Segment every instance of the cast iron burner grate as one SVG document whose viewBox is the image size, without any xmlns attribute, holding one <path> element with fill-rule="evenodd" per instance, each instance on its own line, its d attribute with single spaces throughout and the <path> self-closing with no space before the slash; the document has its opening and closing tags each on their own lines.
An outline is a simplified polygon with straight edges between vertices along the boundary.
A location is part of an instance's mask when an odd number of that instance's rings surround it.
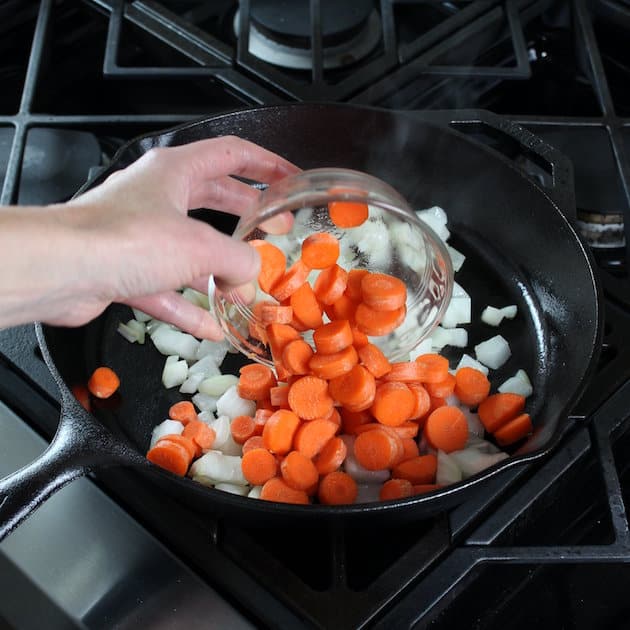
<svg viewBox="0 0 630 630">
<path fill-rule="evenodd" d="M 550 460 L 505 471 L 459 507 L 434 519 L 397 528 L 389 543 L 374 550 L 374 532 L 318 528 L 311 547 L 286 545 L 295 533 L 280 528 L 268 537 L 200 515 L 159 494 L 133 471 L 100 472 L 94 481 L 258 625 L 273 627 L 437 627 L 530 628 L 535 623 L 556 627 L 626 626 L 616 615 L 622 597 L 605 570 L 614 566 L 617 584 L 623 584 L 630 556 L 626 502 L 630 494 L 630 404 L 630 292 L 626 271 L 630 185 L 630 127 L 625 90 L 630 62 L 625 44 L 629 23 L 626 3 L 525 1 L 433 3 L 389 0 L 371 3 L 379 19 L 380 40 L 362 57 L 336 67 L 326 65 L 326 0 L 313 0 L 307 5 L 311 23 L 298 43 L 303 49 L 306 32 L 311 41 L 310 69 L 283 68 L 255 57 L 249 46 L 255 0 L 204 2 L 93 0 L 82 3 L 42 0 L 38 7 L 9 4 L 0 26 L 10 62 L 0 70 L 6 88 L 0 96 L 0 145 L 7 149 L 1 203 L 15 202 L 30 185 L 39 186 L 25 159 L 35 130 L 80 131 L 96 138 L 102 154 L 88 166 L 100 166 L 125 139 L 212 113 L 250 105 L 309 99 L 353 102 L 412 110 L 458 109 L 457 113 L 435 112 L 436 122 L 450 124 L 508 156 L 540 183 L 548 186 L 555 176 L 529 154 L 477 124 L 473 109 L 484 108 L 506 115 L 567 153 L 575 167 L 578 216 L 622 217 L 626 242 L 604 252 L 595 248 L 605 292 L 606 329 L 600 365 L 575 414 L 584 418 Z M 0 331 L 0 396 L 49 438 L 57 425 L 56 389 L 37 353 L 32 327 Z M 348 30 L 357 35 L 365 22 L 361 20 Z M 368 544 L 374 551 L 367 559 L 363 551 Z M 24 45 L 34 31 L 32 47 Z"/>
</svg>

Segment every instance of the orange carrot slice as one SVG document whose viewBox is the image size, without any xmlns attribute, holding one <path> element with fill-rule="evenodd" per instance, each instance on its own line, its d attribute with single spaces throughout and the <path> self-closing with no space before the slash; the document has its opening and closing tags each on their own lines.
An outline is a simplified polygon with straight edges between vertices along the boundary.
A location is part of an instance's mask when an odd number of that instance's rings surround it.
<svg viewBox="0 0 630 630">
<path fill-rule="evenodd" d="M 326 443 L 314 458 L 313 461 L 319 474 L 322 475 L 336 471 L 343 463 L 347 454 L 347 446 L 341 437 L 333 437 Z"/>
<path fill-rule="evenodd" d="M 405 283 L 400 279 L 390 275 L 381 273 L 369 273 L 362 278 L 361 284 L 362 300 L 365 305 L 376 311 L 393 311 L 401 308 L 405 305 L 406 301 L 407 292 Z"/>
<path fill-rule="evenodd" d="M 523 411 L 525 404 L 525 397 L 517 394 L 505 392 L 506 393 L 496 393 L 489 396 L 481 402 L 478 408 L 478 416 L 484 427 L 490 433 L 494 433 L 504 425 Z"/>
<path fill-rule="evenodd" d="M 321 271 L 318 275 L 313 286 L 314 292 L 320 302 L 326 305 L 332 305 L 343 293 L 346 287 L 348 274 L 345 269 L 336 264 Z"/>
<path fill-rule="evenodd" d="M 288 298 L 305 283 L 308 277 L 310 270 L 299 258 L 274 285 L 269 293 L 279 302 L 282 302 Z"/>
<path fill-rule="evenodd" d="M 271 388 L 277 385 L 276 378 L 271 369 L 265 365 L 257 364 L 249 364 L 240 368 L 239 373 L 239 380 L 237 386 L 238 395 L 242 398 L 250 400 L 263 400 L 269 397 Z"/>
<path fill-rule="evenodd" d="M 328 204 L 328 208 L 330 219 L 337 227 L 344 228 L 350 228 L 359 226 L 365 222 L 369 216 L 369 209 L 367 204 L 359 202 L 341 201 L 333 201 Z"/>
<path fill-rule="evenodd" d="M 118 389 L 120 385 L 120 381 L 118 375 L 110 368 L 106 366 L 102 366 L 95 369 L 88 381 L 87 385 L 89 392 L 97 398 L 104 399 L 111 397 Z"/>
<path fill-rule="evenodd" d="M 309 497 L 305 491 L 292 488 L 280 477 L 273 477 L 264 484 L 261 490 L 260 499 L 278 502 L 297 504 L 309 504 Z"/>
<path fill-rule="evenodd" d="M 309 362 L 309 366 L 313 374 L 323 379 L 332 379 L 342 375 L 350 371 L 354 365 L 358 364 L 358 356 L 356 351 L 353 346 L 349 346 L 342 351 L 332 354 L 325 354 L 315 353 Z"/>
<path fill-rule="evenodd" d="M 404 321 L 406 314 L 406 306 L 390 311 L 377 311 L 371 308 L 364 303 L 360 303 L 355 312 L 355 321 L 359 330 L 370 336 L 383 336 L 391 333 Z"/>
<path fill-rule="evenodd" d="M 533 428 L 531 419 L 529 414 L 525 413 L 519 415 L 505 424 L 493 434 L 499 445 L 504 446 L 510 445 L 517 442 L 532 432 Z"/>
<path fill-rule="evenodd" d="M 348 474 L 342 471 L 335 471 L 324 475 L 320 481 L 318 491 L 318 498 L 320 503 L 324 505 L 334 505 L 351 504 L 355 502 L 358 494 L 358 488 L 354 479 Z"/>
<path fill-rule="evenodd" d="M 287 454 L 280 464 L 281 476 L 289 487 L 299 490 L 307 490 L 317 483 L 319 475 L 313 462 L 307 457 L 298 451 L 294 450 Z"/>
<path fill-rule="evenodd" d="M 285 274 L 286 262 L 286 258 L 283 252 L 273 244 L 263 240 L 256 239 L 249 241 L 249 245 L 255 248 L 260 257 L 261 264 L 258 279 L 258 283 L 262 291 L 266 293 L 271 293 L 272 288 L 280 279 Z"/>
<path fill-rule="evenodd" d="M 317 352 L 321 354 L 331 354 L 339 352 L 352 344 L 353 338 L 351 327 L 347 320 L 337 320 L 321 326 L 313 332 L 313 339 Z"/>
<path fill-rule="evenodd" d="M 419 456 L 405 460 L 396 465 L 392 470 L 392 477 L 407 479 L 412 485 L 434 483 L 437 470 L 437 457 L 433 454 Z"/>
<path fill-rule="evenodd" d="M 339 242 L 335 236 L 329 233 L 323 232 L 311 234 L 303 241 L 301 249 L 301 257 L 303 262 L 312 269 L 324 269 L 331 266 L 336 263 L 339 256 Z"/>
<path fill-rule="evenodd" d="M 324 380 L 315 376 L 304 376 L 295 381 L 290 387 L 288 398 L 289 405 L 292 411 L 300 418 L 307 420 L 311 420 L 329 415 L 333 407 L 334 402 L 328 392 L 328 383 Z"/>
<path fill-rule="evenodd" d="M 289 410 L 280 409 L 272 414 L 265 424 L 262 435 L 265 448 L 273 453 L 280 454 L 285 454 L 291 451 L 295 433 L 300 425 L 300 419 L 296 414 Z"/>
<path fill-rule="evenodd" d="M 457 407 L 444 405 L 431 412 L 426 421 L 424 429 L 424 434 L 430 446 L 436 449 L 449 453 L 453 451 L 460 450 L 464 448 L 468 439 L 468 427 L 466 419 L 463 412 Z"/>
<path fill-rule="evenodd" d="M 388 426 L 396 426 L 401 424 L 409 419 L 415 407 L 416 402 L 415 397 L 409 389 L 404 383 L 396 382 L 387 382 L 377 387 L 374 400 L 371 411 L 375 418 L 382 424 Z"/>
<path fill-rule="evenodd" d="M 296 432 L 294 439 L 294 448 L 308 458 L 314 458 L 335 435 L 338 429 L 337 423 L 329 420 L 319 418 L 302 424 Z"/>
<path fill-rule="evenodd" d="M 243 475 L 248 482 L 253 485 L 263 485 L 268 481 L 277 475 L 278 465 L 275 456 L 267 450 L 263 448 L 253 448 L 243 453 L 241 464 L 241 468 Z"/>
<path fill-rule="evenodd" d="M 470 407 L 475 407 L 485 399 L 489 394 L 491 385 L 485 374 L 479 370 L 471 367 L 463 367 L 458 369 L 455 375 L 455 384 L 454 393 L 461 403 Z"/>
</svg>

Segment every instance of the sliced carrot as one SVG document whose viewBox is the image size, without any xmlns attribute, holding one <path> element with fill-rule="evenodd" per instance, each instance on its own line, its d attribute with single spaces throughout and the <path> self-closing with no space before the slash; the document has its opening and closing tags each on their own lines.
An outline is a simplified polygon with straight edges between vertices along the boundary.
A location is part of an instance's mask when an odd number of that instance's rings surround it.
<svg viewBox="0 0 630 630">
<path fill-rule="evenodd" d="M 262 309 L 267 305 L 274 305 L 274 302 L 267 300 L 261 300 L 254 304 L 251 309 L 252 313 L 250 321 L 248 323 L 248 328 L 250 336 L 266 344 L 268 343 L 268 339 L 266 331 L 266 324 L 263 323 L 262 318 Z"/>
<path fill-rule="evenodd" d="M 285 346 L 291 341 L 301 338 L 299 332 L 291 326 L 286 324 L 269 324 L 266 328 L 266 332 L 268 339 L 270 349 L 274 363 L 283 367 L 281 361 L 282 353 Z M 277 374 L 279 379 L 284 380 L 284 375 Z"/>
<path fill-rule="evenodd" d="M 102 366 L 95 369 L 88 381 L 87 386 L 89 392 L 97 398 L 104 399 L 111 397 L 118 389 L 120 385 L 120 381 L 118 375 L 110 367 Z"/>
<path fill-rule="evenodd" d="M 269 293 L 279 302 L 281 302 L 288 298 L 305 283 L 308 277 L 310 270 L 299 258 L 274 285 Z"/>
<path fill-rule="evenodd" d="M 415 407 L 416 403 L 415 397 L 409 389 L 404 383 L 396 382 L 385 382 L 376 389 L 375 396 L 371 411 L 375 418 L 382 424 L 389 426 L 396 426 L 401 424 L 409 419 Z"/>
<path fill-rule="evenodd" d="M 402 438 L 414 438 L 418 435 L 419 431 L 419 426 L 417 422 L 411 421 L 406 421 L 401 424 L 391 428 Z"/>
<path fill-rule="evenodd" d="M 263 485 L 261 490 L 260 499 L 271 501 L 296 504 L 309 504 L 309 497 L 305 491 L 292 488 L 280 477 L 273 477 Z"/>
<path fill-rule="evenodd" d="M 276 408 L 281 408 L 290 409 L 288 401 L 289 386 L 285 384 L 283 385 L 279 385 L 270 389 L 270 401 L 272 405 Z"/>
<path fill-rule="evenodd" d="M 402 440 L 404 450 L 403 455 L 401 462 L 419 456 L 419 448 L 418 443 L 415 438 L 407 437 L 403 437 Z"/>
<path fill-rule="evenodd" d="M 522 412 L 525 405 L 525 397 L 514 393 L 496 393 L 489 396 L 479 404 L 477 412 L 480 420 L 488 433 L 494 433 L 504 425 Z"/>
<path fill-rule="evenodd" d="M 382 486 L 379 493 L 379 499 L 384 501 L 387 500 L 396 500 L 412 496 L 414 493 L 412 484 L 407 479 L 393 478 L 385 482 Z"/>
<path fill-rule="evenodd" d="M 390 275 L 381 273 L 369 273 L 363 277 L 361 282 L 362 302 L 370 308 L 376 311 L 394 311 L 403 307 L 406 303 L 407 291 L 405 283 L 400 279 Z"/>
<path fill-rule="evenodd" d="M 254 415 L 254 425 L 255 423 L 254 435 L 262 435 L 262 432 L 267 421 L 275 411 L 277 409 L 273 408 L 268 409 L 257 409 Z"/>
<path fill-rule="evenodd" d="M 198 414 L 192 402 L 186 400 L 175 403 L 169 408 L 168 415 L 170 419 L 178 421 L 185 425 L 192 421 L 198 420 Z"/>
<path fill-rule="evenodd" d="M 250 400 L 263 400 L 269 397 L 271 388 L 277 385 L 276 377 L 270 368 L 261 364 L 249 364 L 240 368 L 239 373 L 239 380 L 237 386 L 238 395 L 242 398 Z"/>
<path fill-rule="evenodd" d="M 330 421 L 334 423 L 337 427 L 338 432 L 341 428 L 341 423 L 342 423 L 340 414 L 336 407 L 333 408 L 328 416 L 321 418 L 322 419 Z"/>
<path fill-rule="evenodd" d="M 475 407 L 485 399 L 489 394 L 491 386 L 490 382 L 484 373 L 477 369 L 470 367 L 463 367 L 458 369 L 455 375 L 455 384 L 454 393 L 461 403 L 470 407 Z"/>
<path fill-rule="evenodd" d="M 266 325 L 271 323 L 290 324 L 293 319 L 293 310 L 291 306 L 284 306 L 277 304 L 266 304 L 264 303 L 260 310 L 260 318 L 263 324 Z"/>
<path fill-rule="evenodd" d="M 305 341 L 301 339 L 297 339 L 288 343 L 283 350 L 282 361 L 284 366 L 290 374 L 297 375 L 304 375 L 310 373 L 309 362 L 314 353 L 310 345 Z"/>
<path fill-rule="evenodd" d="M 395 362 L 391 364 L 391 370 L 382 378 L 386 381 L 392 381 L 408 383 L 420 383 L 422 375 L 424 374 L 422 367 L 416 361 L 407 361 L 405 362 Z"/>
<path fill-rule="evenodd" d="M 264 444 L 267 449 L 273 453 L 280 454 L 285 454 L 291 451 L 295 433 L 300 425 L 300 419 L 296 414 L 289 410 L 280 409 L 272 414 L 265 424 L 262 435 Z"/>
<path fill-rule="evenodd" d="M 363 411 L 355 412 L 342 408 L 340 412 L 342 423 L 342 433 L 352 435 L 356 433 L 356 429 L 365 424 L 370 423 L 374 420 L 368 411 Z"/>
<path fill-rule="evenodd" d="M 270 293 L 272 288 L 280 279 L 285 274 L 286 264 L 286 258 L 283 252 L 277 247 L 271 243 L 260 239 L 249 240 L 249 245 L 255 248 L 260 257 L 260 270 L 258 278 L 258 283 L 261 289 L 266 293 Z"/>
<path fill-rule="evenodd" d="M 191 460 L 197 457 L 198 447 L 191 439 L 180 434 L 170 434 L 165 436 L 164 436 L 158 440 L 158 443 L 163 440 L 167 440 L 178 444 L 184 448 L 187 452 L 191 459 Z"/>
<path fill-rule="evenodd" d="M 328 208 L 330 219 L 337 227 L 344 228 L 348 228 L 357 227 L 365 222 L 369 216 L 369 209 L 367 204 L 359 202 L 341 201 L 333 201 L 328 204 Z"/>
<path fill-rule="evenodd" d="M 375 397 L 376 392 L 376 388 L 374 376 L 364 367 L 356 364 L 348 373 L 336 378 L 330 380 L 329 385 L 329 391 L 334 400 L 338 402 L 344 407 L 352 411 L 362 411 L 371 407 Z"/>
<path fill-rule="evenodd" d="M 358 349 L 358 354 L 360 362 L 372 373 L 375 378 L 380 378 L 391 372 L 392 366 L 378 346 L 369 343 L 366 345 Z"/>
<path fill-rule="evenodd" d="M 442 380 L 438 382 L 425 382 L 424 386 L 430 397 L 445 398 L 453 394 L 456 382 L 454 375 L 447 373 L 446 377 Z"/>
<path fill-rule="evenodd" d="M 400 455 L 398 445 L 394 437 L 388 432 L 377 429 L 373 429 L 364 431 L 358 434 L 354 443 L 354 454 L 359 464 L 369 470 L 382 470 L 392 467 Z"/>
<path fill-rule="evenodd" d="M 291 385 L 288 396 L 289 405 L 292 411 L 300 418 L 307 420 L 311 420 L 329 415 L 333 407 L 334 402 L 328 392 L 328 383 L 324 380 L 315 376 L 304 376 Z"/>
<path fill-rule="evenodd" d="M 353 337 L 350 323 L 346 320 L 336 320 L 321 326 L 313 332 L 313 340 L 317 352 L 321 354 L 334 354 L 352 345 Z"/>
<path fill-rule="evenodd" d="M 365 346 L 370 343 L 368 336 L 357 328 L 356 325 L 351 325 L 353 336 L 353 345 L 357 350 Z"/>
<path fill-rule="evenodd" d="M 445 379 L 448 373 L 449 367 L 448 359 L 436 353 L 428 353 L 418 356 L 415 361 L 421 367 L 421 376 L 420 380 L 424 383 L 432 383 L 439 382 Z"/>
<path fill-rule="evenodd" d="M 533 428 L 531 419 L 529 414 L 524 413 L 517 416 L 505 424 L 493 434 L 498 444 L 502 446 L 506 446 L 517 442 L 532 432 Z"/>
<path fill-rule="evenodd" d="M 364 303 L 360 303 L 355 312 L 355 321 L 357 326 L 361 331 L 370 336 L 384 336 L 391 333 L 404 321 L 406 314 L 406 306 L 390 311 L 376 311 L 368 306 Z"/>
<path fill-rule="evenodd" d="M 315 353 L 309 362 L 309 366 L 313 374 L 323 379 L 332 379 L 347 373 L 358 363 L 358 356 L 356 351 L 352 345 L 334 354 L 325 354 Z"/>
<path fill-rule="evenodd" d="M 281 474 L 285 482 L 291 487 L 298 490 L 307 490 L 317 483 L 319 475 L 314 464 L 310 458 L 295 450 L 287 454 L 281 463 L 280 468 Z"/>
<path fill-rule="evenodd" d="M 332 421 L 320 418 L 302 424 L 296 432 L 294 439 L 294 449 L 309 458 L 314 458 L 322 449 L 335 435 L 339 427 Z"/>
<path fill-rule="evenodd" d="M 275 407 L 271 404 L 271 402 L 270 398 L 264 398 L 266 399 L 257 400 L 256 403 L 256 409 L 259 410 L 266 410 L 275 411 Z"/>
<path fill-rule="evenodd" d="M 347 454 L 347 446 L 341 437 L 333 437 L 325 444 L 318 454 L 314 457 L 313 461 L 317 470 L 320 475 L 325 475 L 338 469 L 343 463 Z"/>
<path fill-rule="evenodd" d="M 327 305 L 331 305 L 344 293 L 347 283 L 347 271 L 336 264 L 321 271 L 315 280 L 313 288 L 315 294 L 320 302 Z"/>
<path fill-rule="evenodd" d="M 185 476 L 192 460 L 192 458 L 184 446 L 170 440 L 162 439 L 151 449 L 147 452 L 147 459 L 154 464 L 179 476 Z"/>
<path fill-rule="evenodd" d="M 302 326 L 306 329 L 313 329 L 317 328 L 323 324 L 322 315 L 322 309 L 318 300 L 310 284 L 306 281 L 302 286 L 295 291 L 290 297 L 290 304 L 293 310 L 294 318 L 298 324 Z"/>
<path fill-rule="evenodd" d="M 268 481 L 277 475 L 278 465 L 275 456 L 267 450 L 263 448 L 253 448 L 243 453 L 241 464 L 241 468 L 243 475 L 248 482 L 253 485 L 263 485 Z"/>
<path fill-rule="evenodd" d="M 328 316 L 334 320 L 347 320 L 351 323 L 353 322 L 356 309 L 358 304 L 350 299 L 346 294 L 342 294 L 331 306 L 331 311 L 332 317 Z"/>
<path fill-rule="evenodd" d="M 464 448 L 468 439 L 468 425 L 463 412 L 457 407 L 445 405 L 435 410 L 428 416 L 424 429 L 424 434 L 430 446 L 436 449 L 449 453 L 453 451 L 460 450 Z"/>
<path fill-rule="evenodd" d="M 392 469 L 392 477 L 407 479 L 414 485 L 434 483 L 437 470 L 437 457 L 432 453 L 427 455 L 421 455 L 401 462 Z"/>
<path fill-rule="evenodd" d="M 342 471 L 334 471 L 324 475 L 320 481 L 318 489 L 318 498 L 320 503 L 326 505 L 336 505 L 351 504 L 355 502 L 358 494 L 358 488 L 356 482 L 349 474 Z"/>
<path fill-rule="evenodd" d="M 416 406 L 412 412 L 410 419 L 415 420 L 422 418 L 431 410 L 431 399 L 429 394 L 423 385 L 419 383 L 407 383 L 407 386 L 415 397 L 415 402 Z"/>
<path fill-rule="evenodd" d="M 245 415 L 240 415 L 233 418 L 230 424 L 230 429 L 232 437 L 237 444 L 244 444 L 248 439 L 256 434 L 256 423 L 253 417 Z"/>
<path fill-rule="evenodd" d="M 338 240 L 334 235 L 324 232 L 310 234 L 302 243 L 301 250 L 301 257 L 303 262 L 312 269 L 324 269 L 331 266 L 336 263 L 339 256 L 340 249 Z"/>
<path fill-rule="evenodd" d="M 262 435 L 254 435 L 248 439 L 242 446 L 242 453 L 243 455 L 247 452 L 256 448 L 261 449 L 265 449 L 264 442 Z"/>
<path fill-rule="evenodd" d="M 345 292 L 345 295 L 350 298 L 353 302 L 358 303 L 362 301 L 362 293 L 361 284 L 363 277 L 370 273 L 367 269 L 351 269 L 348 273 L 347 284 Z"/>
<path fill-rule="evenodd" d="M 191 420 L 184 428 L 182 435 L 190 440 L 198 447 L 195 454 L 197 458 L 204 452 L 211 449 L 216 437 L 216 433 L 213 428 L 204 422 L 197 420 Z"/>
<path fill-rule="evenodd" d="M 72 393 L 81 405 L 89 412 L 91 409 L 91 405 L 90 394 L 88 389 L 86 385 L 82 384 L 76 384 L 71 387 Z"/>
</svg>

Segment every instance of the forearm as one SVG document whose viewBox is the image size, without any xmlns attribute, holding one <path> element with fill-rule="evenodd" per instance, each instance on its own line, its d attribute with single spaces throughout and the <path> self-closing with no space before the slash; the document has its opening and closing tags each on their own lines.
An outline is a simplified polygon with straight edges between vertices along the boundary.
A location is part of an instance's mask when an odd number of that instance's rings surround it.
<svg viewBox="0 0 630 630">
<path fill-rule="evenodd" d="M 89 248 L 88 243 L 82 242 L 78 229 L 72 225 L 72 214 L 60 206 L 42 207 L 8 207 L 0 209 L 0 328 L 37 320 L 50 321 L 69 309 L 74 295 L 84 289 L 82 274 L 85 270 Z"/>
</svg>

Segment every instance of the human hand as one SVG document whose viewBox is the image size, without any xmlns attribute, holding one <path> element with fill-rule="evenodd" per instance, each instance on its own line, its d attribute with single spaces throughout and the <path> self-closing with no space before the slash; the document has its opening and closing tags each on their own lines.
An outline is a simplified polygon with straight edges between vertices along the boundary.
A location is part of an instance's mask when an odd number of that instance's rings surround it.
<svg viewBox="0 0 630 630">
<path fill-rule="evenodd" d="M 210 208 L 241 215 L 257 198 L 261 192 L 231 177 L 238 176 L 265 183 L 271 183 L 299 171 L 297 167 L 269 151 L 236 137 L 221 137 L 175 147 L 153 149 L 124 170 L 116 172 L 102 184 L 57 209 L 88 247 L 79 269 L 72 270 L 79 283 L 64 302 L 52 304 L 44 320 L 49 324 L 80 325 L 96 317 L 112 302 L 121 302 L 137 308 L 158 319 L 171 323 L 200 338 L 219 339 L 223 336 L 219 325 L 209 313 L 185 300 L 175 289 L 188 286 L 206 293 L 209 275 L 213 274 L 218 287 L 225 290 L 243 285 L 256 277 L 259 267 L 258 256 L 254 249 L 221 233 L 205 223 L 187 216 L 189 209 Z M 290 218 L 277 217 L 274 224 L 266 226 L 271 232 L 286 232 Z"/>
</svg>

